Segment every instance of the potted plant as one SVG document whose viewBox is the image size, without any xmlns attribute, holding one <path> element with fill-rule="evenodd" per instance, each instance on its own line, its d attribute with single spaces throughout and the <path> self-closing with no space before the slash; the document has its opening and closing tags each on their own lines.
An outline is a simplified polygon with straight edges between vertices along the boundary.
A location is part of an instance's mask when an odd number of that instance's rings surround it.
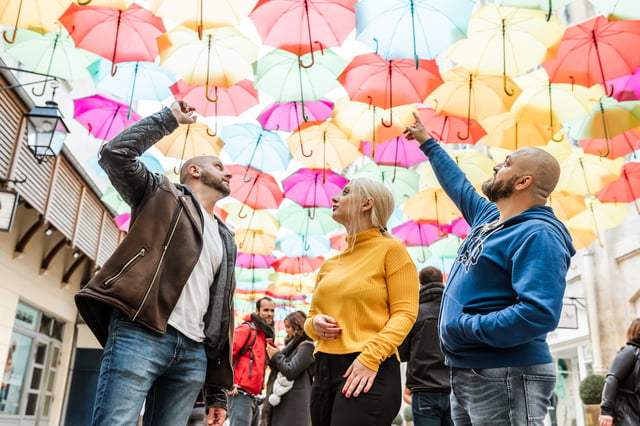
<svg viewBox="0 0 640 426">
<path fill-rule="evenodd" d="M 591 374 L 582 380 L 579 387 L 579 394 L 585 408 L 585 421 L 587 426 L 597 426 L 599 423 L 598 419 L 600 412 L 600 404 L 602 395 L 602 391 L 605 383 L 605 376 L 598 374 Z"/>
<path fill-rule="evenodd" d="M 403 422 L 403 419 L 401 414 L 399 412 L 396 417 L 393 419 L 392 424 L 393 425 L 402 426 Z"/>
<path fill-rule="evenodd" d="M 403 416 L 405 421 L 405 425 L 408 426 L 413 426 L 413 418 L 412 407 L 410 406 L 405 406 L 403 413 Z"/>
</svg>

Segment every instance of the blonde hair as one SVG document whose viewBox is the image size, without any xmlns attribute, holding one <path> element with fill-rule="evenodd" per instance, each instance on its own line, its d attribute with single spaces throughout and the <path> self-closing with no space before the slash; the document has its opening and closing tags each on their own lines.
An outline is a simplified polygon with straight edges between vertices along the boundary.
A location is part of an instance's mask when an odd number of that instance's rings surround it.
<svg viewBox="0 0 640 426">
<path fill-rule="evenodd" d="M 382 183 L 368 178 L 354 178 L 348 184 L 353 192 L 361 195 L 363 199 L 373 198 L 374 202 L 371 211 L 371 220 L 373 225 L 380 229 L 381 233 L 386 237 L 393 238 L 392 234 L 387 229 L 387 223 L 393 212 L 395 205 L 392 192 L 389 188 Z M 349 211 L 350 220 L 354 225 L 358 222 L 359 210 L 359 205 L 352 204 L 353 211 Z"/>
</svg>

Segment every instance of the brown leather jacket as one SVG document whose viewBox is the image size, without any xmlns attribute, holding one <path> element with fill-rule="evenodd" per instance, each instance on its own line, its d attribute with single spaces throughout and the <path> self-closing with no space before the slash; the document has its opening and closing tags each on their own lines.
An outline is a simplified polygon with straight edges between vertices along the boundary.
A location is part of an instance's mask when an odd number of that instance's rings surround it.
<svg viewBox="0 0 640 426">
<path fill-rule="evenodd" d="M 165 109 L 141 120 L 118 135 L 102 148 L 100 163 L 121 196 L 131 207 L 131 225 L 127 236 L 86 286 L 76 294 L 75 301 L 80 314 L 102 345 L 106 343 L 111 312 L 116 307 L 131 319 L 159 333 L 165 333 L 169 317 L 200 255 L 203 244 L 203 217 L 197 201 L 187 186 L 171 183 L 167 177 L 150 172 L 137 158 L 159 140 L 177 128 L 177 121 L 169 109 Z M 205 344 L 208 360 L 205 392 L 210 395 L 220 394 L 219 390 L 233 388 L 233 374 L 231 360 L 231 344 L 233 336 L 233 293 L 235 289 L 234 265 L 237 251 L 232 232 L 218 218 L 220 234 L 224 247 L 222 262 L 210 291 L 209 305 L 205 317 Z"/>
</svg>

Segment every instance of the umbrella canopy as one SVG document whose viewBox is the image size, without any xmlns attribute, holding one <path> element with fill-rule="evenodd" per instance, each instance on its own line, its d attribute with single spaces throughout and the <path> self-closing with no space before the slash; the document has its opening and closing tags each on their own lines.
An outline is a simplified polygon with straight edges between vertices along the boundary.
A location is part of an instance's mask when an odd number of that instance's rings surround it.
<svg viewBox="0 0 640 426">
<path fill-rule="evenodd" d="M 58 29 L 56 22 L 57 18 L 61 15 L 70 4 L 70 0 L 33 0 L 11 1 L 6 0 L 0 3 L 0 24 L 14 27 L 10 35 L 5 29 L 3 36 L 6 42 L 13 43 L 17 35 L 17 28 L 26 28 L 43 34 Z"/>
<path fill-rule="evenodd" d="M 160 64 L 190 85 L 205 85 L 207 89 L 211 86 L 229 87 L 251 76 L 252 72 L 251 64 L 257 59 L 258 46 L 234 27 L 224 27 L 205 30 L 201 39 L 197 33 L 185 27 L 178 26 L 158 37 L 157 42 L 160 54 Z"/>
<path fill-rule="evenodd" d="M 471 119 L 468 122 L 462 118 L 456 116 L 438 113 L 432 108 L 426 105 L 418 106 L 418 113 L 422 122 L 431 136 L 440 141 L 450 144 L 476 144 L 486 133 L 485 129 L 475 120 Z M 460 136 L 469 134 L 467 138 L 461 140 Z"/>
<path fill-rule="evenodd" d="M 619 20 L 640 20 L 640 9 L 637 2 L 633 0 L 589 0 L 604 16 L 612 20 L 618 19 Z"/>
<path fill-rule="evenodd" d="M 497 162 L 474 149 L 459 149 L 446 151 L 464 173 L 473 186 L 477 186 L 488 180 L 493 176 L 493 168 Z M 421 180 L 427 187 L 436 188 L 442 188 L 434 173 L 432 167 L 428 166 L 423 169 L 421 176 Z"/>
<path fill-rule="evenodd" d="M 283 193 L 275 179 L 271 174 L 264 173 L 252 168 L 239 165 L 230 165 L 225 168 L 232 174 L 231 183 L 231 196 L 245 205 L 254 209 L 277 209 L 281 203 L 284 197 Z M 244 209 L 238 214 L 242 216 L 248 214 Z"/>
<path fill-rule="evenodd" d="M 219 156 L 223 143 L 217 136 L 212 136 L 209 128 L 206 124 L 200 123 L 193 124 L 182 124 L 170 134 L 164 137 L 156 143 L 155 147 L 166 156 L 176 158 L 182 160 L 186 160 L 196 156 L 205 155 L 212 155 Z"/>
<path fill-rule="evenodd" d="M 589 195 L 594 194 L 607 184 L 612 182 L 620 176 L 623 160 L 619 159 L 612 160 L 589 154 L 584 154 L 577 150 L 561 163 L 561 173 L 556 189 L 559 191 L 563 190 L 572 193 L 582 195 Z"/>
<path fill-rule="evenodd" d="M 280 222 L 282 227 L 286 228 L 300 235 L 324 235 L 337 230 L 340 226 L 332 217 L 332 211 L 330 208 L 318 207 L 303 207 L 297 203 L 292 203 L 286 207 L 280 209 L 276 214 Z"/>
<path fill-rule="evenodd" d="M 114 218 L 114 222 L 115 222 L 118 229 L 124 232 L 128 232 L 130 224 L 131 217 L 130 213 L 123 213 L 125 214 L 121 214 Z"/>
<path fill-rule="evenodd" d="M 314 102 L 276 102 L 266 107 L 260 114 L 257 119 L 261 124 L 264 129 L 272 130 L 291 131 L 295 130 L 303 123 L 309 121 L 324 121 L 331 117 L 333 107 L 333 103 L 327 100 L 322 99 Z"/>
<path fill-rule="evenodd" d="M 621 204 L 601 203 L 597 200 L 590 202 L 586 210 L 574 216 L 566 222 L 567 227 L 572 236 L 577 231 L 578 235 L 591 234 L 602 244 L 600 236 L 602 231 L 616 227 L 628 216 L 629 212 L 626 204 Z M 576 242 L 575 237 L 574 242 L 576 249 L 585 248 L 580 246 L 589 241 L 580 239 Z"/>
<path fill-rule="evenodd" d="M 283 171 L 287 169 L 291 156 L 287 146 L 277 133 L 267 130 L 262 129 L 259 125 L 251 123 L 241 123 L 225 126 L 221 130 L 219 136 L 225 144 L 223 149 L 235 163 L 246 166 L 265 172 Z"/>
<path fill-rule="evenodd" d="M 606 157 L 612 159 L 622 157 L 635 151 L 640 149 L 640 126 L 621 133 L 608 139 L 604 138 L 594 138 L 582 139 L 578 141 L 585 153 Z"/>
<path fill-rule="evenodd" d="M 439 257 L 447 259 L 452 259 L 456 257 L 457 253 L 462 241 L 461 238 L 453 234 L 448 234 L 447 236 L 436 241 L 429 246 L 431 253 Z"/>
<path fill-rule="evenodd" d="M 299 56 L 314 52 L 324 47 L 340 47 L 355 26 L 355 14 L 354 5 L 358 0 L 272 0 L 267 2 L 262 2 L 251 12 L 250 16 L 264 44 L 288 51 Z M 313 66 L 314 55 L 310 55 L 311 62 L 305 62 L 303 66 Z"/>
<path fill-rule="evenodd" d="M 417 62 L 419 58 L 432 59 L 454 42 L 465 37 L 469 19 L 475 3 L 470 0 L 465 0 L 453 2 L 448 0 L 362 0 L 356 4 L 356 39 L 369 46 L 386 59 L 411 58 Z"/>
<path fill-rule="evenodd" d="M 268 254 L 264 255 L 253 253 L 237 252 L 236 265 L 244 268 L 270 268 L 272 263 L 275 259 L 274 255 Z"/>
<path fill-rule="evenodd" d="M 578 84 L 589 87 L 595 84 L 604 83 L 608 80 L 633 73 L 640 65 L 640 57 L 637 53 L 635 48 L 640 42 L 640 21 L 608 21 L 604 16 L 598 16 L 575 25 L 568 27 L 560 43 L 556 58 L 542 64 L 547 71 L 552 82 L 561 83 Z M 609 87 L 605 90 L 609 95 L 613 93 L 613 88 Z"/>
<path fill-rule="evenodd" d="M 269 255 L 273 252 L 275 247 L 276 235 L 268 234 L 261 230 L 240 228 L 234 231 L 234 238 L 239 251 L 250 253 L 265 255 Z"/>
<path fill-rule="evenodd" d="M 637 203 L 638 198 L 640 198 L 640 163 L 634 162 L 624 164 L 620 178 L 610 183 L 601 189 L 595 196 L 602 202 L 625 203 L 629 203 L 633 202 L 636 210 L 640 215 L 640 210 Z"/>
<path fill-rule="evenodd" d="M 401 240 L 408 246 L 426 246 L 436 241 L 446 235 L 437 224 L 429 221 L 420 221 L 410 220 L 393 229 L 392 232 L 395 236 Z"/>
<path fill-rule="evenodd" d="M 283 256 L 276 259 L 271 263 L 276 272 L 290 274 L 308 274 L 317 271 L 320 267 L 324 260 L 324 257 L 320 256 L 316 257 L 291 257 Z"/>
<path fill-rule="evenodd" d="M 624 76 L 608 81 L 605 86 L 609 87 L 613 87 L 613 92 L 611 96 L 620 101 L 625 101 L 640 100 L 640 68 L 637 68 L 633 74 Z"/>
<path fill-rule="evenodd" d="M 165 168 L 155 156 L 148 151 L 147 151 L 138 157 L 138 158 L 143 165 L 148 168 L 151 172 L 161 174 L 165 172 Z M 99 164 L 99 155 L 97 154 L 90 158 L 87 162 L 97 175 L 106 177 L 108 175 L 106 173 Z"/>
<path fill-rule="evenodd" d="M 303 207 L 332 207 L 333 203 L 332 198 L 341 192 L 342 189 L 347 182 L 347 179 L 329 170 L 317 169 L 300 169 L 282 181 L 285 196 L 299 204 Z"/>
<path fill-rule="evenodd" d="M 110 207 L 119 215 L 132 212 L 130 206 L 125 202 L 117 191 L 113 186 L 108 186 L 103 194 L 100 199 L 104 203 Z"/>
<path fill-rule="evenodd" d="M 443 226 L 461 217 L 461 213 L 455 205 L 442 189 L 438 188 L 428 188 L 422 190 L 417 194 L 408 199 L 402 207 L 402 209 L 406 216 L 416 221 L 427 221 L 435 223 L 441 234 L 440 237 L 444 236 L 444 230 Z"/>
<path fill-rule="evenodd" d="M 578 194 L 574 194 L 560 190 L 561 191 L 556 190 L 549 196 L 547 204 L 553 209 L 554 213 L 561 221 L 565 221 L 586 209 L 585 196 Z"/>
<path fill-rule="evenodd" d="M 115 75 L 117 70 L 116 63 L 131 61 L 146 61 L 153 62 L 158 55 L 158 50 L 156 38 L 166 31 L 163 21 L 148 10 L 134 3 L 125 10 L 115 8 L 95 6 L 79 6 L 72 3 L 59 20 L 67 29 L 78 47 L 91 51 L 111 61 L 112 65 L 111 73 Z"/>
<path fill-rule="evenodd" d="M 419 183 L 419 177 L 418 173 L 411 169 L 396 166 L 378 165 L 375 162 L 371 161 L 354 171 L 349 178 L 366 177 L 381 182 L 387 186 L 392 192 L 396 206 L 400 205 L 408 199 L 418 193 Z"/>
<path fill-rule="evenodd" d="M 392 165 L 404 167 L 410 167 L 426 160 L 426 156 L 419 148 L 418 144 L 413 141 L 408 141 L 402 136 L 398 136 L 388 141 L 378 144 L 374 147 L 372 143 L 363 141 L 361 145 L 361 149 L 364 154 L 372 158 L 378 165 Z"/>
<path fill-rule="evenodd" d="M 105 140 L 109 140 L 122 131 L 122 130 L 140 119 L 140 116 L 134 112 L 128 114 L 128 106 L 125 104 L 101 95 L 94 95 L 87 97 L 74 99 L 74 118 L 87 128 L 91 134 L 97 138 Z"/>
<path fill-rule="evenodd" d="M 551 17 L 553 11 L 560 8 L 565 6 L 574 1 L 575 0 L 498 0 L 496 3 L 501 6 L 518 7 L 522 8 L 535 9 L 546 11 L 547 17 Z"/>
<path fill-rule="evenodd" d="M 236 228 L 243 228 L 248 229 L 261 230 L 269 234 L 277 235 L 280 228 L 280 222 L 272 211 L 264 209 L 256 209 L 237 203 L 226 203 L 223 208 L 227 213 L 226 222 L 232 224 Z"/>
<path fill-rule="evenodd" d="M 277 239 L 276 244 L 276 248 L 286 256 L 291 257 L 313 257 L 324 256 L 330 252 L 331 248 L 331 243 L 327 237 L 318 235 L 309 235 L 287 234 Z"/>
<path fill-rule="evenodd" d="M 287 144 L 293 155 L 293 158 L 312 169 L 328 169 L 336 171 L 340 171 L 356 159 L 362 156 L 353 141 L 349 139 L 332 121 L 325 121 L 323 122 L 310 122 L 304 123 L 294 132 L 287 138 Z"/>
<path fill-rule="evenodd" d="M 559 142 L 563 140 L 563 134 L 555 135 L 562 130 L 559 124 L 554 129 L 545 124 L 539 124 L 523 122 L 516 119 L 512 113 L 502 113 L 480 120 L 480 122 L 487 131 L 487 135 L 482 139 L 482 143 L 486 146 L 495 147 L 501 147 L 510 150 L 514 150 L 526 146 L 544 146 L 552 140 Z"/>
</svg>

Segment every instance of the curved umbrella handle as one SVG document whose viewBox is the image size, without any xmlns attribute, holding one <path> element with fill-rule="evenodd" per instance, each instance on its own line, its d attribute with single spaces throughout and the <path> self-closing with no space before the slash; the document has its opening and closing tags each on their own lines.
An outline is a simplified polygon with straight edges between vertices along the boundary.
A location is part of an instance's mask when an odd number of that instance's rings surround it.
<svg viewBox="0 0 640 426">
<path fill-rule="evenodd" d="M 243 203 L 240 209 L 237 214 L 237 216 L 241 219 L 245 219 L 248 215 L 249 214 L 245 212 L 244 209 L 246 205 L 247 204 Z M 246 233 L 245 236 L 246 238 Z"/>
<path fill-rule="evenodd" d="M 47 84 L 48 80 L 44 80 L 42 83 L 42 87 L 40 91 L 36 92 L 35 88 L 31 88 L 33 89 L 31 91 L 33 95 L 39 97 L 44 95 L 46 87 L 46 82 Z"/>
<path fill-rule="evenodd" d="M 315 62 L 314 52 L 312 50 L 310 53 L 311 62 L 308 64 L 303 63 L 302 59 L 299 59 L 299 63 L 302 68 L 309 68 L 313 66 Z"/>
<path fill-rule="evenodd" d="M 11 38 L 8 38 L 7 36 L 7 32 L 5 29 L 3 32 L 3 37 L 5 41 L 9 44 L 13 44 L 15 42 L 17 31 L 17 27 L 15 27 L 14 26 L 13 31 Z"/>
<path fill-rule="evenodd" d="M 305 154 L 303 142 L 300 130 L 298 130 L 299 139 L 300 145 L 300 151 L 303 156 L 307 158 L 311 157 L 313 154 L 313 149 L 307 154 L 306 152 Z"/>
<path fill-rule="evenodd" d="M 393 110 L 390 110 L 390 119 L 388 123 L 386 122 L 384 117 L 381 117 L 381 123 L 384 127 L 389 128 L 393 126 Z"/>
<path fill-rule="evenodd" d="M 215 122 L 215 126 L 212 132 L 210 128 L 205 129 L 208 136 L 213 137 L 217 136 L 218 130 L 218 124 L 217 119 Z"/>
<path fill-rule="evenodd" d="M 608 157 L 610 151 L 609 138 L 607 126 L 604 113 L 604 108 L 601 100 L 599 103 L 601 114 L 603 129 L 605 138 L 606 148 L 606 152 L 604 155 L 600 153 L 600 157 Z"/>
<path fill-rule="evenodd" d="M 316 216 L 315 207 L 308 209 L 308 217 L 310 220 L 314 220 Z"/>
<path fill-rule="evenodd" d="M 205 96 L 208 101 L 214 103 L 218 101 L 219 97 L 217 94 L 217 86 L 214 86 L 215 98 L 211 98 L 209 94 L 209 89 L 210 87 L 208 81 L 208 73 L 207 75 L 207 81 L 205 87 Z"/>
<path fill-rule="evenodd" d="M 551 140 L 558 143 L 563 141 L 564 139 L 564 133 L 562 133 L 558 140 L 556 137 L 554 133 L 553 132 L 553 128 L 551 128 L 552 135 Z"/>
<path fill-rule="evenodd" d="M 515 94 L 515 89 L 511 89 L 511 92 L 507 86 L 507 75 L 505 74 L 503 74 L 503 89 L 506 95 L 507 94 L 509 96 L 513 96 L 514 92 Z"/>
<path fill-rule="evenodd" d="M 87 5 L 91 3 L 92 0 L 77 0 L 77 4 L 81 6 Z"/>
<path fill-rule="evenodd" d="M 470 116 L 471 110 L 472 90 L 473 78 L 473 74 L 469 73 L 469 93 L 468 98 L 467 121 L 467 134 L 463 137 L 460 133 L 460 131 L 457 132 L 457 135 L 460 140 L 465 140 L 469 138 L 470 136 L 470 128 L 471 122 L 470 123 L 471 118 Z"/>
<path fill-rule="evenodd" d="M 117 72 L 118 68 L 116 64 L 112 62 L 111 72 L 111 76 L 115 76 Z"/>
<path fill-rule="evenodd" d="M 552 0 L 548 0 L 548 9 L 547 13 L 545 17 L 545 18 L 548 23 L 550 19 L 552 14 Z"/>
</svg>

